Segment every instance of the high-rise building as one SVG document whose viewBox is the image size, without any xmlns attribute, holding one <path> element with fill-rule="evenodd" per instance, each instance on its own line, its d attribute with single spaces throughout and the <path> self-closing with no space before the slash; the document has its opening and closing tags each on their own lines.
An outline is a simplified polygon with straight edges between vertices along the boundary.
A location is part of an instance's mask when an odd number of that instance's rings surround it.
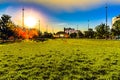
<svg viewBox="0 0 120 80">
<path fill-rule="evenodd" d="M 112 28 L 114 28 L 113 24 L 117 21 L 120 20 L 120 14 L 119 16 L 113 17 L 112 20 Z"/>
</svg>

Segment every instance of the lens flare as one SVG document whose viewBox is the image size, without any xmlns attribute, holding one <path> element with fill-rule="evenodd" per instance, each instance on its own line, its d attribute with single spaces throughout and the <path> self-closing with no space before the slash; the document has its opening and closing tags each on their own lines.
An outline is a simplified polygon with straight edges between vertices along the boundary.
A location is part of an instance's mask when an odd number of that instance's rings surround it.
<svg viewBox="0 0 120 80">
<path fill-rule="evenodd" d="M 37 23 L 37 21 L 34 17 L 30 16 L 28 17 L 26 17 L 25 20 L 25 25 L 29 28 L 34 28 Z"/>
</svg>

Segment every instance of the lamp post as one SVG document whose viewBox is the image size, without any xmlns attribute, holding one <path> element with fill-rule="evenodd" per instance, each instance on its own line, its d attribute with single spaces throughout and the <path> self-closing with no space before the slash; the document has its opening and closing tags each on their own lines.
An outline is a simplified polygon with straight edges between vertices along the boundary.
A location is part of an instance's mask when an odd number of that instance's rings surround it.
<svg viewBox="0 0 120 80">
<path fill-rule="evenodd" d="M 38 21 L 39 23 L 39 34 L 40 32 L 40 20 Z"/>
<path fill-rule="evenodd" d="M 24 6 L 22 9 L 22 26 L 24 29 Z"/>
<path fill-rule="evenodd" d="M 89 29 L 89 19 L 88 21 L 88 31 Z"/>
<path fill-rule="evenodd" d="M 107 28 L 107 20 L 108 14 L 107 10 L 108 8 L 107 3 L 105 9 L 106 7 L 106 30 Z"/>
<path fill-rule="evenodd" d="M 52 32 L 54 35 L 54 27 L 52 27 Z"/>
<path fill-rule="evenodd" d="M 107 11 L 108 8 L 107 3 L 105 8 L 106 10 L 106 39 L 107 37 L 107 23 L 108 19 L 107 21 L 108 16 L 108 12 Z"/>
<path fill-rule="evenodd" d="M 46 25 L 46 32 L 48 32 L 48 25 Z"/>
<path fill-rule="evenodd" d="M 78 29 L 78 24 L 77 27 L 77 38 L 79 38 Z"/>
</svg>

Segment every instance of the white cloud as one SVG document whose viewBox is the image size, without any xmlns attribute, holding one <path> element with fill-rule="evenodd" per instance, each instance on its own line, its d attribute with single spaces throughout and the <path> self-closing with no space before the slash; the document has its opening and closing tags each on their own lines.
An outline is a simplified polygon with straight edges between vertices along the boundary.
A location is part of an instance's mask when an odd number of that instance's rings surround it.
<svg viewBox="0 0 120 80">
<path fill-rule="evenodd" d="M 53 10 L 59 11 L 60 10 L 71 11 L 69 12 L 76 10 L 74 9 L 83 10 L 87 10 L 93 8 L 100 7 L 98 6 L 103 5 L 107 3 L 114 4 L 120 4 L 120 0 L 22 0 L 25 2 L 31 2 L 44 5 L 45 6 Z"/>
<path fill-rule="evenodd" d="M 78 10 L 87 10 L 93 8 L 100 7 L 98 6 L 103 5 L 107 3 L 114 4 L 120 4 L 120 0 L 0 0 L 1 4 L 3 2 L 9 2 L 7 1 L 14 2 L 20 2 L 29 3 L 33 3 L 43 5 L 52 10 L 58 11 L 63 10 L 71 12 L 77 9 Z"/>
</svg>

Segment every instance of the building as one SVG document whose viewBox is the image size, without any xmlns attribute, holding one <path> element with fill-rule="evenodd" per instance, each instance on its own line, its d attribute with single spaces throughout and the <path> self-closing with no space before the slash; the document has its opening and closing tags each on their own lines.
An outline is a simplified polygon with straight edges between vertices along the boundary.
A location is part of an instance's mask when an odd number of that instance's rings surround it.
<svg viewBox="0 0 120 80">
<path fill-rule="evenodd" d="M 120 20 L 120 15 L 117 16 L 112 18 L 112 27 L 114 28 L 113 24 L 117 21 Z"/>
<path fill-rule="evenodd" d="M 68 34 L 63 31 L 61 31 L 57 32 L 54 36 L 54 38 L 69 38 L 69 34 Z"/>
<path fill-rule="evenodd" d="M 78 30 L 76 30 L 73 28 L 64 28 L 64 32 L 68 34 L 74 33 L 78 33 Z"/>
</svg>

